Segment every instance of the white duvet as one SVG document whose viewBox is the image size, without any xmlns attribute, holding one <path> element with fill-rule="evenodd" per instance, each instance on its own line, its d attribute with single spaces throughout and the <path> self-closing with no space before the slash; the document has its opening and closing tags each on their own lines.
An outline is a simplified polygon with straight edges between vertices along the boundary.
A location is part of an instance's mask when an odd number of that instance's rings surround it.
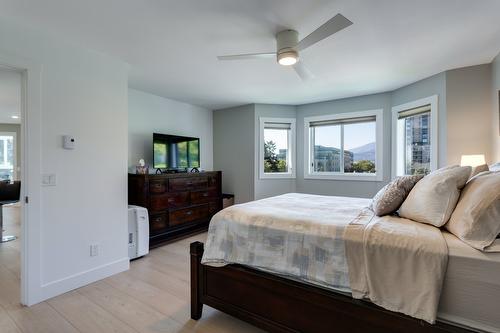
<svg viewBox="0 0 500 333">
<path fill-rule="evenodd" d="M 229 207 L 216 214 L 211 221 L 202 263 L 207 265 L 220 266 L 231 264 L 240 264 L 321 286 L 342 291 L 352 291 L 353 297 L 370 299 L 375 303 L 390 310 L 404 313 L 431 322 L 435 321 L 441 286 L 446 267 L 447 247 L 439 229 L 424 224 L 414 225 L 412 221 L 396 218 L 376 218 L 368 207 L 370 199 L 325 196 L 292 193 Z M 400 224 L 404 221 L 412 222 L 407 224 Z"/>
</svg>

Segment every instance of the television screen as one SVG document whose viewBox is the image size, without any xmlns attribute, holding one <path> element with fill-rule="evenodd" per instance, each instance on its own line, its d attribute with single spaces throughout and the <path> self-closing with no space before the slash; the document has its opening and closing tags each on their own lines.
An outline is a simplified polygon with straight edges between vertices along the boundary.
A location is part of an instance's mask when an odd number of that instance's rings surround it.
<svg viewBox="0 0 500 333">
<path fill-rule="evenodd" d="M 159 169 L 175 169 L 196 168 L 200 168 L 199 138 L 177 136 L 154 133 L 153 136 L 153 150 L 154 168 Z"/>
</svg>

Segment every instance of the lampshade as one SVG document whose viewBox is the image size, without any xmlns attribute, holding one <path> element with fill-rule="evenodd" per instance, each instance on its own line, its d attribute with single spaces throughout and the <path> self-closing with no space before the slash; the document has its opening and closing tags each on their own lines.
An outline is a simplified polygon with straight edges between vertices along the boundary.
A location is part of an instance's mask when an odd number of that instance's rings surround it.
<svg viewBox="0 0 500 333">
<path fill-rule="evenodd" d="M 468 166 L 475 167 L 480 166 L 486 164 L 484 155 L 480 154 L 482 155 L 462 155 L 461 158 L 461 166 Z"/>
</svg>

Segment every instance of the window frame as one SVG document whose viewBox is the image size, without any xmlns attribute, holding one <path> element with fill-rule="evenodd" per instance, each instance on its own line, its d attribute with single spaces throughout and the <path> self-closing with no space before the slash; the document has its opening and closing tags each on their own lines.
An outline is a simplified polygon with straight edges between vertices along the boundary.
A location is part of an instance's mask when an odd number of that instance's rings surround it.
<svg viewBox="0 0 500 333">
<path fill-rule="evenodd" d="M 359 111 L 308 117 L 304 117 L 304 179 L 339 180 L 370 181 L 383 181 L 383 123 L 383 109 L 375 109 L 373 110 Z M 314 148 L 314 142 L 311 137 L 310 123 L 320 121 L 339 120 L 353 118 L 373 117 L 375 115 L 376 136 L 375 134 L 376 146 L 376 155 L 375 159 L 376 167 L 376 173 L 372 174 L 362 173 L 321 172 L 321 173 L 312 171 L 312 163 Z M 342 131 L 341 138 L 341 145 L 343 148 L 344 137 Z"/>
<path fill-rule="evenodd" d="M 296 178 L 296 118 L 281 118 L 259 117 L 260 125 L 259 154 L 259 179 L 292 179 Z M 264 131 L 266 123 L 277 123 L 290 124 L 290 129 L 288 135 L 289 168 L 289 172 L 277 172 L 273 173 L 264 171 Z"/>
<path fill-rule="evenodd" d="M 392 107 L 392 129 L 391 133 L 392 139 L 392 178 L 405 175 L 404 167 L 405 163 L 405 145 L 403 141 L 404 139 L 404 127 L 401 122 L 398 122 L 398 114 L 404 111 L 430 105 L 430 124 L 431 128 L 430 135 L 430 171 L 432 172 L 438 168 L 438 143 L 439 139 L 438 134 L 438 95 L 434 95 Z"/>
</svg>

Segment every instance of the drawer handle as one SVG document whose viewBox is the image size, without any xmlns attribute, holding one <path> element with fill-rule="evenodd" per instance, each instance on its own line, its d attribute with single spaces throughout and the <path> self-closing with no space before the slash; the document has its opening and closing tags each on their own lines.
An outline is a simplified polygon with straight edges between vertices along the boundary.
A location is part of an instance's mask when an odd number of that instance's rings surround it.
<svg viewBox="0 0 500 333">
<path fill-rule="evenodd" d="M 155 217 L 154 222 L 161 222 L 162 220 L 162 218 L 160 217 L 156 218 Z"/>
<path fill-rule="evenodd" d="M 160 188 L 163 186 L 160 184 L 154 184 L 154 187 L 156 188 Z"/>
<path fill-rule="evenodd" d="M 187 185 L 193 185 L 193 183 L 191 180 L 190 182 L 186 182 Z"/>
<path fill-rule="evenodd" d="M 207 193 L 203 193 L 203 197 L 207 197 L 210 195 Z"/>
<path fill-rule="evenodd" d="M 172 198 L 168 198 L 167 202 L 168 200 L 168 203 L 170 203 L 174 202 L 174 199 Z"/>
<path fill-rule="evenodd" d="M 194 213 L 192 211 L 188 211 L 187 210 L 186 215 L 191 215 Z"/>
</svg>

